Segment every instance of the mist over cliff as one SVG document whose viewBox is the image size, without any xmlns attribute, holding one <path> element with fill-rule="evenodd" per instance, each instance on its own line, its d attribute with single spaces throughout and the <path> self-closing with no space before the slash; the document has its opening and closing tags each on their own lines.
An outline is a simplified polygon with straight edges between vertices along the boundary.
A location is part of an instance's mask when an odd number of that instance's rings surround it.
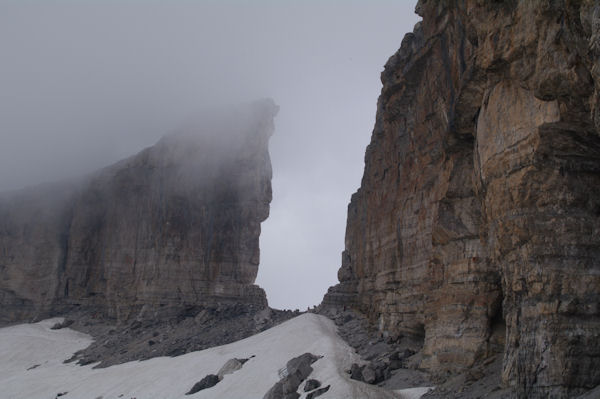
<svg viewBox="0 0 600 399">
<path fill-rule="evenodd" d="M 337 284 L 329 289 L 317 311 L 331 318 L 324 335 L 344 339 L 354 348 L 328 355 L 332 373 L 319 374 L 324 380 L 373 392 L 373 398 L 396 396 L 398 387 L 423 388 L 429 398 L 591 398 L 599 395 L 600 372 L 600 3 L 596 0 L 420 1 L 415 10 L 422 19 L 401 41 L 394 30 L 400 26 L 401 12 L 374 13 L 360 2 L 322 3 L 311 8 L 287 3 L 281 8 L 208 4 L 198 15 L 179 8 L 167 18 L 147 19 L 132 32 L 122 27 L 136 20 L 138 9 L 94 6 L 82 13 L 92 30 L 88 42 L 46 21 L 80 21 L 68 14 L 75 9 L 58 7 L 60 19 L 47 18 L 43 12 L 30 21 L 24 8 L 0 8 L 0 44 L 15 31 L 12 19 L 38 28 L 23 30 L 24 46 L 12 46 L 0 83 L 15 95 L 0 97 L 0 130 L 7 136 L 4 152 L 34 127 L 49 136 L 34 144 L 54 144 L 63 125 L 101 138 L 105 119 L 152 134 L 202 102 L 269 94 L 286 102 L 278 118 L 275 179 L 281 189 L 273 197 L 271 159 L 268 148 L 278 108 L 271 100 L 205 111 L 141 152 L 94 172 L 81 174 L 78 167 L 66 168 L 78 178 L 0 194 L 0 324 L 64 314 L 70 317 L 55 328 L 73 326 L 101 337 L 68 360 L 85 364 L 101 361 L 102 366 L 159 356 L 175 356 L 251 336 L 301 312 L 269 309 L 265 292 L 255 284 L 261 259 L 259 236 L 264 229 L 262 278 L 278 304 L 304 308 L 335 274 L 338 245 L 344 244 Z M 264 399 L 303 395 L 289 381 L 295 378 L 294 361 L 279 356 L 291 348 L 301 352 L 312 343 L 293 337 L 325 325 L 320 316 L 306 315 L 260 342 L 261 351 L 270 352 L 269 339 L 286 343 L 267 365 L 274 383 Z M 53 78 L 29 85 L 40 71 L 36 56 L 59 59 L 47 49 L 40 33 L 47 33 L 59 55 L 87 54 L 74 76 L 61 62 L 48 62 Z M 380 76 L 383 86 L 375 109 L 373 85 L 356 83 L 374 70 L 361 63 L 385 46 L 395 50 Z M 348 204 L 345 240 L 338 222 L 348 199 L 339 194 L 350 187 L 363 165 L 362 181 Z M 23 162 L 23 169 L 0 168 L 6 177 L 0 183 L 18 186 L 32 162 Z M 362 161 L 353 151 L 360 140 L 367 140 L 373 118 L 375 123 Z M 134 95 L 123 101 L 112 88 L 121 85 Z M 152 15 L 162 15 L 166 3 L 142 9 Z M 130 69 L 142 72 L 120 75 L 126 63 L 149 66 Z M 121 28 L 106 33 L 106 20 L 121 21 Z M 113 71 L 101 79 L 88 79 L 89 71 Z M 57 147 L 84 157 L 77 145 Z M 89 93 L 103 94 L 81 106 Z M 165 82 L 178 94 L 158 90 Z M 133 41 L 123 47 L 116 45 L 125 36 Z M 96 58 L 92 43 L 106 56 Z M 49 324 L 33 327 L 51 333 Z M 63 102 L 56 92 L 76 100 Z M 55 90 L 63 83 L 72 90 Z"/>
<path fill-rule="evenodd" d="M 217 302 L 253 303 L 260 307 L 267 306 L 264 291 L 253 284 L 258 271 L 260 224 L 268 217 L 271 198 L 271 167 L 267 143 L 274 130 L 273 119 L 279 109 L 270 99 L 242 106 L 213 110 L 163 138 L 156 144 L 127 159 L 73 182 L 49 184 L 5 194 L 0 203 L 0 270 L 3 276 L 0 286 L 1 321 L 25 320 L 81 309 L 120 320 L 155 317 L 157 312 L 171 316 L 186 307 Z"/>
<path fill-rule="evenodd" d="M 277 119 L 278 134 L 271 139 L 274 196 L 270 218 L 262 225 L 263 260 L 258 279 L 275 308 L 304 308 L 318 304 L 326 288 L 335 282 L 335 271 L 343 245 L 345 210 L 349 196 L 360 184 L 364 148 L 368 143 L 380 87 L 379 74 L 386 58 L 398 48 L 403 34 L 420 18 L 413 13 L 415 1 L 347 1 L 342 6 L 335 0 L 301 2 L 289 1 L 140 1 L 136 0 L 42 1 L 1 0 L 0 5 L 0 46 L 3 52 L 0 79 L 0 191 L 87 174 L 139 152 L 188 119 L 194 119 L 200 109 L 218 104 L 233 104 L 271 96 L 282 107 Z M 282 273 L 297 284 L 279 281 Z"/>
</svg>

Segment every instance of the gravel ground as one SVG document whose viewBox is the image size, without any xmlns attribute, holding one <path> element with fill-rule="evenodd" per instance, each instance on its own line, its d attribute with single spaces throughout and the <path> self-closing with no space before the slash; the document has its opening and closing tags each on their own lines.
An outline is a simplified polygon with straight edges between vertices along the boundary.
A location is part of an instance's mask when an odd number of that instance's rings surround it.
<svg viewBox="0 0 600 399">
<path fill-rule="evenodd" d="M 517 395 L 512 389 L 502 387 L 500 376 L 502 363 L 502 358 L 501 354 L 489 358 L 464 373 L 444 378 L 433 376 L 417 368 L 421 358 L 421 351 L 424 341 L 418 337 L 404 337 L 396 341 L 383 337 L 371 327 L 364 316 L 351 310 L 319 309 L 320 313 L 332 319 L 337 325 L 339 335 L 351 346 L 355 349 L 368 366 L 376 370 L 382 370 L 384 380 L 375 382 L 378 386 L 393 390 L 427 386 L 436 387 L 421 398 L 425 399 L 471 399 L 480 398 L 493 399 L 513 398 Z"/>
<path fill-rule="evenodd" d="M 284 311 L 267 308 L 262 309 L 242 304 L 220 304 L 209 306 L 184 309 L 178 316 L 165 320 L 144 319 L 118 324 L 113 320 L 93 317 L 90 313 L 79 312 L 63 315 L 65 321 L 61 327 L 68 327 L 91 335 L 95 340 L 90 346 L 76 353 L 68 361 L 84 365 L 99 362 L 95 367 L 105 367 L 135 360 L 143 360 L 161 356 L 175 356 L 237 341 L 270 328 L 300 314 L 300 312 Z"/>
</svg>

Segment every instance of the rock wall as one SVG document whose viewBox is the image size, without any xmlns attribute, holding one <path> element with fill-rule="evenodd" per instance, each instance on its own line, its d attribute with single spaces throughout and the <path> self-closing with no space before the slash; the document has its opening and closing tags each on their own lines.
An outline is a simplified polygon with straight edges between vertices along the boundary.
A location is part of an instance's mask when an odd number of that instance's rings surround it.
<svg viewBox="0 0 600 399">
<path fill-rule="evenodd" d="M 572 1 L 518 0 L 496 1 L 460 0 L 435 1 L 419 1 L 416 12 L 423 17 L 385 66 L 375 126 L 365 157 L 365 169 L 361 186 L 349 204 L 345 248 L 338 276 L 341 283 L 331 288 L 324 298 L 324 306 L 352 306 L 367 314 L 380 331 L 393 339 L 408 335 L 424 339 L 421 366 L 439 376 L 459 372 L 500 351 L 504 355 L 502 380 L 525 397 L 565 397 L 600 384 L 600 3 L 595 0 Z"/>
<path fill-rule="evenodd" d="M 202 120 L 165 137 L 156 144 L 131 157 L 72 184 L 52 184 L 1 195 L 0 200 L 0 321 L 7 322 L 43 316 L 79 307 L 124 321 L 132 317 L 150 317 L 187 306 L 219 302 L 240 302 L 266 306 L 266 297 L 263 290 L 253 284 L 258 271 L 260 223 L 268 217 L 271 198 L 271 166 L 268 151 L 268 141 L 273 131 L 273 120 L 278 108 L 269 100 L 247 106 L 205 115 Z"/>
</svg>

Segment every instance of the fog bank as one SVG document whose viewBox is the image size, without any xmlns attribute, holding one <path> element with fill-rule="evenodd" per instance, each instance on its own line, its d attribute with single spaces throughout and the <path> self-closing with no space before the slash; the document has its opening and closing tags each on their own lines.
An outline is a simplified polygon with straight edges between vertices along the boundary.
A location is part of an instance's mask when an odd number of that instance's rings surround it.
<svg viewBox="0 0 600 399">
<path fill-rule="evenodd" d="M 112 1 L 4 1 L 0 2 L 0 48 L 2 52 L 0 88 L 0 190 L 7 190 L 51 180 L 81 175 L 130 155 L 150 145 L 194 116 L 197 110 L 213 104 L 237 103 L 271 96 L 280 107 L 270 149 L 273 167 L 273 199 L 270 218 L 263 224 L 258 284 L 265 288 L 271 307 L 301 309 L 319 303 L 327 287 L 335 283 L 343 244 L 347 202 L 360 183 L 364 153 L 374 121 L 377 97 L 380 89 L 379 75 L 387 58 L 397 50 L 405 32 L 410 31 L 417 20 L 413 1 L 385 1 L 229 2 L 185 1 Z"/>
</svg>

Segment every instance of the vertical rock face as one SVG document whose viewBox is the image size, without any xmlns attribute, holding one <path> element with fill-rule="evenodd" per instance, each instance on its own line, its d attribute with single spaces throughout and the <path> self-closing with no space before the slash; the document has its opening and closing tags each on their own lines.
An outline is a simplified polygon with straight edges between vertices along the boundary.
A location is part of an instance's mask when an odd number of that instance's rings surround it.
<svg viewBox="0 0 600 399">
<path fill-rule="evenodd" d="M 134 156 L 102 170 L 73 185 L 50 185 L 3 195 L 0 201 L 0 320 L 11 321 L 82 307 L 118 319 L 149 316 L 184 306 L 215 302 L 234 301 L 266 306 L 265 292 L 254 284 L 258 269 L 260 223 L 267 218 L 271 199 L 271 169 L 268 147 L 277 108 L 271 101 L 263 101 L 218 114 L 206 115 L 200 125 L 190 126 L 163 138 L 155 145 Z"/>
<path fill-rule="evenodd" d="M 420 1 L 416 10 L 424 19 L 404 39 L 400 50 L 390 58 L 382 75 L 383 86 L 371 142 L 366 151 L 363 183 L 349 205 L 345 248 L 338 276 L 341 284 L 331 288 L 324 299 L 324 305 L 351 305 L 363 311 L 384 334 L 421 336 L 424 342 L 422 366 L 438 374 L 457 372 L 496 352 L 504 353 L 503 382 L 516 388 L 522 397 L 564 397 L 600 384 L 600 3 L 596 1 L 428 1 Z"/>
</svg>

